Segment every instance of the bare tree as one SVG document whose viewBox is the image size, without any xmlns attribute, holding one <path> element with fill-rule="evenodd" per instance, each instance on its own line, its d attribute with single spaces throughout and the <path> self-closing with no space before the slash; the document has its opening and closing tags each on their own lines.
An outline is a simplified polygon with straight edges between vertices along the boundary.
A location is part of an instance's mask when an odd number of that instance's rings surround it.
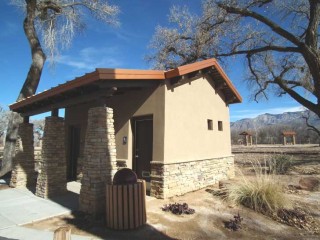
<svg viewBox="0 0 320 240">
<path fill-rule="evenodd" d="M 310 123 L 310 120 L 311 116 L 310 111 L 306 111 L 303 117 L 302 117 L 305 121 L 307 128 L 308 126 L 307 130 L 310 131 L 312 131 L 318 134 L 319 146 L 320 144 L 320 129 L 318 128 L 314 125 Z"/>
<path fill-rule="evenodd" d="M 36 120 L 33 120 L 32 122 L 34 126 L 34 142 L 35 146 L 39 146 L 44 133 L 45 122 L 44 119 L 40 119 Z"/>
<path fill-rule="evenodd" d="M 320 118 L 320 61 L 319 40 L 320 0 L 207 0 L 203 2 L 202 12 L 200 16 L 190 13 L 186 7 L 172 7 L 169 19 L 171 26 L 167 27 L 158 26 L 151 42 L 151 47 L 155 52 L 146 58 L 153 63 L 155 67 L 167 69 L 199 60 L 215 57 L 221 60 L 225 57 L 236 56 L 240 55 L 245 57 L 250 81 L 253 85 L 254 98 L 256 102 L 260 97 L 267 97 L 272 92 L 279 96 L 287 94 L 303 106 L 313 112 Z"/>
<path fill-rule="evenodd" d="M 8 120 L 8 111 L 4 110 L 4 108 L 0 106 L 0 142 L 1 140 L 0 145 L 2 145 L 2 141 L 3 135 L 4 135 L 7 128 Z"/>
<path fill-rule="evenodd" d="M 43 67 L 46 60 L 46 52 L 53 60 L 59 50 L 69 46 L 74 35 L 78 31 L 84 28 L 85 14 L 90 14 L 97 19 L 105 22 L 109 24 L 113 24 L 117 23 L 116 16 L 119 10 L 117 6 L 109 5 L 106 0 L 10 0 L 12 4 L 22 9 L 25 13 L 25 18 L 23 24 L 24 31 L 29 43 L 31 52 L 32 59 L 28 74 L 16 101 L 19 101 L 35 94 L 37 88 L 40 80 Z M 0 177 L 12 169 L 12 159 L 14 155 L 18 127 L 22 119 L 19 114 L 12 113 L 10 117 L 7 132 L 4 153 L 3 164 L 0 173 Z"/>
</svg>

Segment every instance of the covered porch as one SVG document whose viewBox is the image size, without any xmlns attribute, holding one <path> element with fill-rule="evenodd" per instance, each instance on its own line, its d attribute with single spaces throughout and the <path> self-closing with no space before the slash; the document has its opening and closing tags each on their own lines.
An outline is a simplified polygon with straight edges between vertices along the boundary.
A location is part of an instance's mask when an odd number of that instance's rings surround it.
<svg viewBox="0 0 320 240">
<path fill-rule="evenodd" d="M 108 106 L 109 99 L 133 91 L 138 91 L 142 89 L 155 89 L 165 77 L 163 71 L 148 71 L 115 69 L 96 69 L 95 71 L 74 80 L 58 86 L 11 105 L 11 110 L 19 113 L 25 118 L 19 127 L 19 137 L 16 148 L 16 155 L 14 159 L 12 175 L 10 183 L 10 187 L 27 187 L 35 189 L 35 195 L 44 198 L 50 198 L 65 193 L 68 180 L 74 181 L 81 171 L 81 188 L 79 198 L 79 209 L 84 212 L 95 215 L 105 214 L 105 185 L 111 183 L 114 175 L 118 168 L 126 166 L 126 162 L 119 161 L 117 167 L 117 157 L 114 122 L 114 110 Z M 29 122 L 30 116 L 51 111 L 51 116 L 45 118 L 45 126 L 42 144 L 42 164 L 37 176 L 34 167 L 33 125 Z M 85 128 L 80 131 L 76 126 L 66 120 L 66 116 L 59 116 L 59 109 L 66 109 L 73 108 L 80 105 L 90 106 L 86 114 Z M 84 142 L 80 142 L 80 134 L 84 135 Z M 80 143 L 82 151 L 80 155 Z"/>
</svg>

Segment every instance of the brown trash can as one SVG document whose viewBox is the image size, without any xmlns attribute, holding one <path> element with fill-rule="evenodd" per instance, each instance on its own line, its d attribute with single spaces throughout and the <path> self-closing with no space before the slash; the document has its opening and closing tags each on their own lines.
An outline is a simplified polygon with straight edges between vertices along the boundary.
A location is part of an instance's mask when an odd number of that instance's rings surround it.
<svg viewBox="0 0 320 240">
<path fill-rule="evenodd" d="M 118 230 L 122 230 L 133 229 L 141 226 L 146 223 L 146 184 L 145 180 L 138 179 L 137 183 L 132 184 L 118 185 L 106 185 L 106 223 L 107 227 Z"/>
</svg>

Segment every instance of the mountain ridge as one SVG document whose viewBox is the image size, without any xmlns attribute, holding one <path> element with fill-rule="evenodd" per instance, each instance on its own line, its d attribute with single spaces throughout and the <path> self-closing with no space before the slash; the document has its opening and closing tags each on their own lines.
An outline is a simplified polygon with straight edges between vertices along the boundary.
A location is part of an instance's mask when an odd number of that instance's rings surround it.
<svg viewBox="0 0 320 240">
<path fill-rule="evenodd" d="M 309 111 L 305 110 L 306 111 L 286 112 L 285 112 L 281 114 L 276 114 L 266 113 L 256 116 L 258 117 L 252 118 L 246 118 L 235 121 L 230 123 L 231 129 L 232 130 L 240 131 L 241 130 L 257 129 L 268 126 L 275 125 L 285 125 L 289 126 L 298 125 L 302 125 L 306 126 L 304 116 L 307 116 Z M 320 121 L 319 119 L 314 113 L 310 112 L 310 116 L 309 121 L 311 125 L 320 126 Z"/>
</svg>

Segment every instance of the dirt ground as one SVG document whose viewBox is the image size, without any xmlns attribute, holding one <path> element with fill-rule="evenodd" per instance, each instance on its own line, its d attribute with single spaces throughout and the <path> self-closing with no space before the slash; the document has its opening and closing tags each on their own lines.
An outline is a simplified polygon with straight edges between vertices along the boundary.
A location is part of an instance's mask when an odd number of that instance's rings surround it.
<svg viewBox="0 0 320 240">
<path fill-rule="evenodd" d="M 212 193 L 218 190 L 218 185 L 214 185 L 185 195 L 165 200 L 161 200 L 147 197 L 147 224 L 135 230 L 127 231 L 115 231 L 106 229 L 103 221 L 94 220 L 87 216 L 79 212 L 75 212 L 69 215 L 64 215 L 32 224 L 26 225 L 29 227 L 39 229 L 55 230 L 60 226 L 70 225 L 73 234 L 89 236 L 93 239 L 320 239 L 320 232 L 316 233 L 284 224 L 244 207 L 231 205 Z M 310 176 L 320 177 L 320 146 L 308 146 L 272 147 L 234 147 L 236 167 L 245 170 L 249 167 L 248 163 L 253 158 L 264 158 L 270 154 L 277 152 L 286 153 L 292 155 L 294 160 L 294 165 L 287 175 L 276 176 L 279 183 L 286 185 L 296 185 L 301 177 L 306 176 Z M 320 227 L 320 192 L 311 192 L 300 190 L 287 190 L 286 194 L 294 205 L 302 209 L 312 218 L 311 226 Z M 173 203 L 188 203 L 189 207 L 195 209 L 195 214 L 191 215 L 175 215 L 169 212 L 164 212 L 160 209 L 164 204 Z M 238 212 L 243 219 L 240 230 L 236 231 L 228 230 L 225 226 L 225 222 L 231 220 Z M 238 173 L 236 177 L 231 182 L 241 181 L 241 177 Z"/>
</svg>

